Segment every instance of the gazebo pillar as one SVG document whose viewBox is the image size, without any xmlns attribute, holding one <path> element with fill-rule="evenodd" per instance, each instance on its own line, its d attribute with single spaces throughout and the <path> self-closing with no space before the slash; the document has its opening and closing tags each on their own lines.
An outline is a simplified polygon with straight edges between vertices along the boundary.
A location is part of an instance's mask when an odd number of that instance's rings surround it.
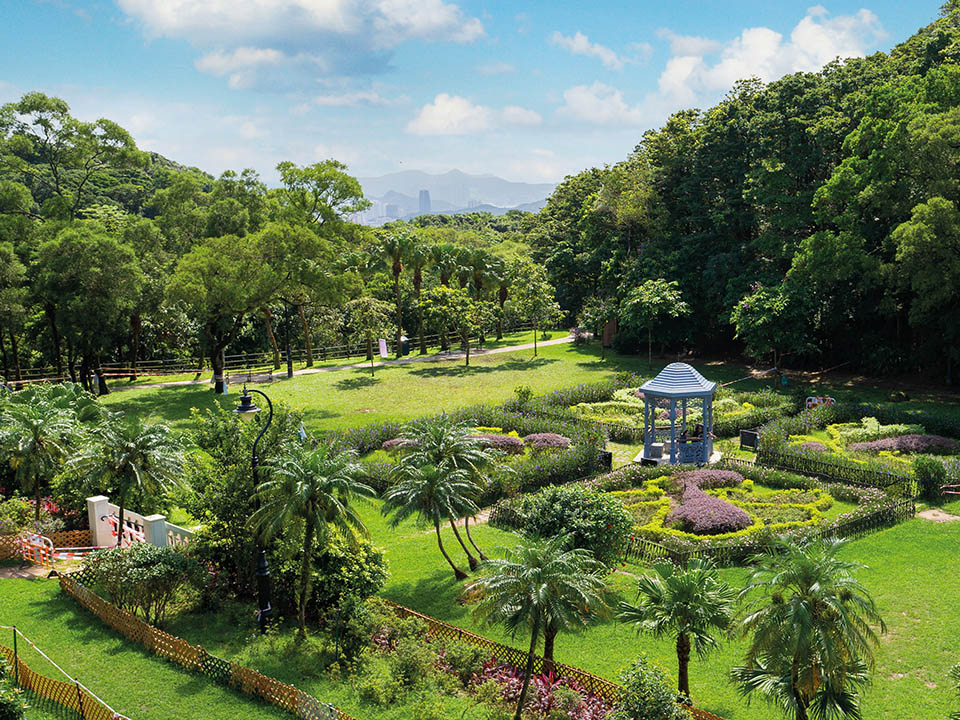
<svg viewBox="0 0 960 720">
<path fill-rule="evenodd" d="M 645 394 L 644 399 L 644 457 L 650 458 L 651 446 L 653 441 L 651 438 L 650 415 L 650 411 L 647 397 Z"/>
<path fill-rule="evenodd" d="M 670 464 L 677 464 L 676 427 L 676 399 L 671 397 L 670 414 L 671 431 L 670 434 Z"/>
<path fill-rule="evenodd" d="M 709 462 L 713 452 L 713 446 L 711 434 L 713 427 L 712 394 L 704 397 L 703 402 L 704 429 L 703 432 L 703 456 L 701 460 L 704 463 Z"/>
</svg>

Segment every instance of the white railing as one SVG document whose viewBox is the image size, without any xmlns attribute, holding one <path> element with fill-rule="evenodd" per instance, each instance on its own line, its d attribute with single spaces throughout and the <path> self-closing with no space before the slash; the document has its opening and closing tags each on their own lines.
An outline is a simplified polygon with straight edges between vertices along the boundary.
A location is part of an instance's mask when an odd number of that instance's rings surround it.
<svg viewBox="0 0 960 720">
<path fill-rule="evenodd" d="M 146 542 L 159 546 L 190 544 L 193 535 L 192 531 L 169 522 L 164 515 L 158 514 L 145 516 L 129 509 L 124 508 L 121 546 L 129 546 L 135 542 Z M 117 545 L 119 518 L 119 506 L 110 502 L 108 497 L 100 495 L 87 498 L 88 517 L 92 545 L 106 547 Z"/>
</svg>

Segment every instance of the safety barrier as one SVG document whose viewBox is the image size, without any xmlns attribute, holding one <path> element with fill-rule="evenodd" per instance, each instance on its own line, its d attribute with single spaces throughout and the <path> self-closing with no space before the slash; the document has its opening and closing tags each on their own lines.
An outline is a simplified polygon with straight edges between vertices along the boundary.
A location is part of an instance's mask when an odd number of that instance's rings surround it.
<svg viewBox="0 0 960 720">
<path fill-rule="evenodd" d="M 48 533 L 44 536 L 50 539 L 54 547 L 66 550 L 91 546 L 91 534 L 89 530 L 73 530 Z M 14 558 L 20 555 L 18 548 L 18 539 L 21 535 L 0 535 L 0 560 L 6 560 Z"/>
<path fill-rule="evenodd" d="M 16 627 L 0 626 L 0 629 L 13 631 L 13 648 L 0 644 L 0 652 L 10 669 L 9 675 L 17 686 L 24 688 L 39 697 L 53 702 L 76 713 L 85 720 L 130 720 L 125 716 L 119 714 L 87 688 L 68 674 L 19 631 Z M 18 638 L 25 642 L 66 677 L 67 681 L 52 679 L 30 668 L 19 655 Z"/>
</svg>

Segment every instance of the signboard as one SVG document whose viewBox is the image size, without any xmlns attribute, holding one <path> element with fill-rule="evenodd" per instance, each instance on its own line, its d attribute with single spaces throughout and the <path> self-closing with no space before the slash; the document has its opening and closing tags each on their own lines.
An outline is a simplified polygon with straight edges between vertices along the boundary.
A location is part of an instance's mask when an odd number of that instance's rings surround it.
<svg viewBox="0 0 960 720">
<path fill-rule="evenodd" d="M 379 349 L 380 357 L 384 359 L 388 358 L 387 341 L 381 337 L 378 341 L 379 345 Z"/>
</svg>

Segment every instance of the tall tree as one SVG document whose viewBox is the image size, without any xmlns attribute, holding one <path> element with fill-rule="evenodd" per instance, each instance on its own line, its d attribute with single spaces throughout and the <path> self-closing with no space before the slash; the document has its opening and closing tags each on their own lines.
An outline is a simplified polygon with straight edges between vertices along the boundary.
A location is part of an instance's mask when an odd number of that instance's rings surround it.
<svg viewBox="0 0 960 720">
<path fill-rule="evenodd" d="M 480 596 L 474 612 L 490 624 L 502 624 L 513 637 L 522 630 L 530 632 L 530 642 L 523 680 L 513 720 L 520 720 L 532 675 L 533 664 L 539 636 L 548 627 L 566 631 L 587 624 L 591 618 L 604 610 L 602 565 L 596 561 L 590 551 L 583 549 L 566 550 L 567 536 L 559 536 L 549 540 L 523 542 L 507 552 L 504 558 L 491 560 L 484 564 L 481 575 L 467 588 Z"/>
<path fill-rule="evenodd" d="M 868 591 L 852 575 L 865 565 L 837 557 L 846 543 L 840 539 L 823 541 L 781 542 L 772 550 L 760 556 L 739 598 L 747 602 L 735 628 L 738 635 L 750 638 L 744 665 L 734 668 L 731 674 L 743 694 L 760 693 L 794 720 L 842 718 L 860 718 L 859 691 L 868 680 L 868 669 L 873 663 L 873 649 L 879 642 L 874 626 L 885 633 L 885 625 Z"/>
<path fill-rule="evenodd" d="M 545 269 L 531 263 L 522 263 L 517 266 L 513 284 L 514 288 L 513 296 L 510 301 L 519 316 L 524 318 L 532 323 L 534 330 L 534 356 L 538 355 L 537 340 L 541 327 L 547 322 L 559 316 L 559 307 L 555 299 L 555 289 L 547 282 Z"/>
<path fill-rule="evenodd" d="M 418 236 L 414 236 L 407 252 L 407 264 L 412 273 L 412 283 L 416 294 L 418 313 L 418 342 L 420 355 L 425 355 L 427 351 L 424 332 L 424 321 L 422 297 L 423 271 L 431 261 L 429 249 Z"/>
<path fill-rule="evenodd" d="M 585 301 L 578 319 L 579 324 L 584 325 L 600 336 L 601 360 L 605 359 L 604 330 L 607 324 L 618 317 L 619 310 L 615 298 L 598 296 L 594 295 Z"/>
<path fill-rule="evenodd" d="M 279 202 L 283 219 L 321 226 L 339 221 L 346 215 L 368 208 L 371 203 L 363 198 L 363 191 L 358 181 L 346 173 L 347 167 L 341 162 L 330 159 L 308 166 L 300 167 L 289 161 L 283 161 L 277 165 L 283 187 L 272 192 Z"/>
<path fill-rule="evenodd" d="M 393 279 L 396 308 L 396 326 L 395 341 L 396 357 L 400 358 L 402 354 L 401 339 L 402 333 L 402 302 L 400 286 L 400 277 L 403 270 L 403 262 L 415 239 L 407 232 L 399 228 L 393 228 L 380 236 L 376 251 L 382 263 L 389 269 Z"/>
<path fill-rule="evenodd" d="M 678 690 L 684 697 L 691 698 L 688 674 L 691 644 L 701 658 L 719 645 L 714 633 L 725 631 L 731 619 L 736 593 L 734 589 L 720 579 L 713 563 L 707 559 L 693 558 L 680 568 L 668 561 L 657 562 L 653 568 L 655 574 L 646 574 L 639 579 L 637 604 L 621 603 L 619 607 L 618 620 L 636 625 L 638 632 L 647 633 L 655 637 L 675 636 L 679 670 L 678 677 Z"/>
<path fill-rule="evenodd" d="M 630 291 L 622 302 L 620 308 L 620 318 L 623 325 L 646 328 L 648 337 L 648 366 L 652 368 L 652 330 L 654 325 L 667 319 L 675 319 L 689 313 L 689 306 L 683 300 L 677 281 L 668 281 L 662 278 L 649 280 Z"/>
<path fill-rule="evenodd" d="M 389 303 L 368 296 L 364 296 L 348 302 L 345 307 L 345 311 L 354 341 L 359 341 L 365 343 L 367 355 L 371 364 L 371 376 L 375 374 L 373 340 L 387 334 L 390 323 L 390 314 L 392 309 Z"/>
<path fill-rule="evenodd" d="M 375 496 L 374 490 L 356 479 L 359 470 L 352 453 L 338 451 L 330 446 L 321 445 L 313 450 L 298 449 L 279 459 L 273 468 L 273 477 L 259 486 L 256 493 L 262 505 L 250 518 L 250 525 L 266 539 L 282 534 L 299 523 L 303 524 L 303 541 L 298 599 L 298 634 L 301 639 L 306 638 L 306 609 L 310 588 L 311 566 L 316 541 L 323 550 L 329 545 L 333 533 L 339 533 L 351 546 L 356 547 L 356 534 L 368 536 L 367 529 L 352 505 L 358 498 Z"/>
<path fill-rule="evenodd" d="M 6 332 L 12 340 L 12 347 L 14 371 L 14 377 L 17 381 L 22 379 L 16 335 L 20 332 L 26 318 L 26 306 L 27 290 L 25 286 L 26 269 L 15 254 L 12 244 L 0 242 L 0 342 L 3 342 L 3 333 Z M 2 353 L 4 380 L 10 379 L 7 355 L 5 348 Z"/>
</svg>

